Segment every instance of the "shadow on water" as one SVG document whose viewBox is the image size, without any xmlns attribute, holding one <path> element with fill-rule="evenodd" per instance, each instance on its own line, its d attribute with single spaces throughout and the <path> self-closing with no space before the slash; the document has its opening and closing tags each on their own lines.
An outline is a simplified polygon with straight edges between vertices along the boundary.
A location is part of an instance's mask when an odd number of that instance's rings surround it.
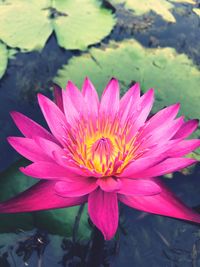
<svg viewBox="0 0 200 267">
<path fill-rule="evenodd" d="M 94 266 L 127 267 L 131 266 L 176 267 L 196 267 L 200 266 L 200 228 L 196 225 L 173 219 L 142 213 L 121 205 L 121 213 L 120 230 L 115 240 L 103 243 L 101 237 L 96 238 L 97 246 L 101 251 L 101 259 L 96 263 L 93 256 Z M 58 69 L 74 55 L 79 55 L 78 51 L 67 51 L 58 47 L 55 36 L 51 36 L 42 52 L 21 53 L 17 54 L 15 59 L 10 60 L 7 71 L 0 83 L 0 105 L 1 109 L 0 116 L 0 149 L 1 153 L 0 170 L 7 168 L 10 164 L 18 159 L 19 155 L 10 147 L 6 141 L 7 136 L 19 134 L 9 115 L 9 111 L 16 110 L 22 112 L 39 122 L 44 124 L 36 99 L 36 93 L 41 92 L 52 97 L 51 89 L 52 80 Z M 177 5 L 175 16 L 178 23 L 166 23 L 153 13 L 139 18 L 135 17 L 121 6 L 116 11 L 118 22 L 112 33 L 102 42 L 107 43 L 112 39 L 119 41 L 128 38 L 135 38 L 147 47 L 174 47 L 177 51 L 186 53 L 196 64 L 200 66 L 200 19 L 192 13 L 190 5 Z M 18 267 L 26 265 L 37 267 L 53 266 L 86 266 L 93 250 L 96 254 L 92 241 L 75 242 L 56 236 L 51 236 L 43 230 L 32 230 L 34 231 L 8 235 L 16 235 L 9 246 L 0 247 L 0 267 Z M 200 169 L 198 165 L 191 175 L 175 174 L 173 180 L 167 179 L 166 183 L 190 206 L 197 206 L 200 201 L 200 190 L 199 183 Z"/>
</svg>

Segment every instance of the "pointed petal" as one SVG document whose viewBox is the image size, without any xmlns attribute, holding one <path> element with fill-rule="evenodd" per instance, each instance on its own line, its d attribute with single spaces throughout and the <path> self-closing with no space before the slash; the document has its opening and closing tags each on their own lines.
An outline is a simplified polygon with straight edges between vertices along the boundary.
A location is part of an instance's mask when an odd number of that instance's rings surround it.
<svg viewBox="0 0 200 267">
<path fill-rule="evenodd" d="M 111 192 L 118 191 L 121 187 L 121 180 L 116 178 L 110 177 L 102 177 L 97 180 L 97 183 L 103 191 L 107 192 Z"/>
<path fill-rule="evenodd" d="M 27 138 L 21 137 L 8 137 L 7 139 L 10 145 L 19 153 L 23 156 L 31 161 L 52 161 L 52 158 L 41 149 L 35 141 L 35 140 Z"/>
<path fill-rule="evenodd" d="M 180 170 L 193 164 L 197 162 L 198 161 L 193 159 L 187 158 L 168 158 L 160 163 L 148 169 L 143 171 L 144 172 L 139 172 L 134 174 L 134 178 L 149 178 L 159 176 L 173 172 Z"/>
<path fill-rule="evenodd" d="M 150 134 L 149 139 L 147 136 L 146 139 L 140 147 L 140 149 L 146 148 L 153 145 L 157 144 L 162 145 L 169 141 L 180 128 L 184 122 L 184 118 L 182 117 L 175 119 L 170 122 L 166 123 L 164 127 L 162 127 L 155 129 L 155 131 L 150 132 Z"/>
<path fill-rule="evenodd" d="M 78 111 L 78 113 L 82 115 L 86 115 L 87 107 L 83 96 L 79 89 L 70 81 L 68 81 L 66 88 L 66 96 L 64 102 L 66 99 L 66 97 L 70 99 L 72 104 L 73 104 L 74 108 Z M 68 108 L 69 110 L 69 107 Z"/>
<path fill-rule="evenodd" d="M 36 162 L 31 164 L 26 167 L 21 167 L 20 170 L 23 173 L 28 176 L 29 176 L 41 179 L 56 180 L 61 180 L 74 181 L 75 178 L 77 178 L 77 179 L 81 177 L 79 176 L 77 177 L 77 174 L 73 172 L 74 170 L 73 168 L 67 167 L 65 168 L 52 162 L 44 162 L 40 161 L 42 162 Z"/>
<path fill-rule="evenodd" d="M 139 195 L 148 196 L 155 195 L 161 193 L 161 189 L 162 190 L 159 185 L 155 182 L 150 180 L 140 179 L 131 179 L 121 178 L 121 187 L 118 193 L 125 195 Z"/>
<path fill-rule="evenodd" d="M 72 197 L 68 198 L 64 198 L 57 195 L 54 189 L 55 185 L 55 181 L 41 181 L 35 185 L 13 198 L 2 203 L 0 203 L 0 213 L 12 213 L 25 212 L 51 209 L 69 207 L 79 205 L 87 201 L 87 196 L 81 197 L 72 198 Z"/>
<path fill-rule="evenodd" d="M 91 192 L 95 190 L 97 188 L 96 179 L 94 178 L 89 177 L 89 178 L 82 179 L 78 179 L 78 178 L 72 182 L 61 181 L 56 183 L 55 188 L 57 194 L 64 197 L 76 197 L 86 195 Z"/>
<path fill-rule="evenodd" d="M 188 121 L 184 123 L 173 137 L 173 139 L 175 139 L 182 138 L 182 139 L 186 138 L 196 130 L 198 126 L 199 120 L 195 119 Z"/>
<path fill-rule="evenodd" d="M 80 117 L 80 115 L 78 111 L 75 106 L 74 107 L 73 101 L 69 96 L 67 91 L 65 90 L 63 90 L 62 93 L 63 99 L 63 103 L 65 115 L 68 123 L 72 125 L 77 123 Z"/>
<path fill-rule="evenodd" d="M 94 115 L 92 116 L 96 117 L 98 116 L 99 103 L 99 100 L 97 92 L 95 88 L 91 82 L 88 78 L 86 78 L 83 84 L 82 93 L 84 97 L 86 104 L 88 107 L 90 115 Z"/>
<path fill-rule="evenodd" d="M 63 143 L 63 136 L 67 135 L 66 134 L 66 129 L 65 131 L 66 124 L 66 120 L 64 115 L 57 105 L 54 103 L 49 99 L 41 94 L 38 94 L 38 101 L 43 114 L 48 125 L 53 135 L 62 143 Z"/>
<path fill-rule="evenodd" d="M 39 150 L 40 150 L 45 154 L 49 156 L 50 158 L 54 159 L 53 152 L 63 153 L 63 149 L 59 145 L 54 142 L 52 142 L 46 139 L 38 137 L 35 137 L 34 139 L 35 143 L 39 146 Z"/>
<path fill-rule="evenodd" d="M 137 103 L 138 99 L 139 101 L 140 93 L 140 87 L 139 83 L 135 83 L 124 95 L 121 99 L 120 102 L 120 111 L 122 111 L 123 113 L 123 111 L 126 107 L 129 102 L 129 101 L 133 100 L 133 103 Z"/>
<path fill-rule="evenodd" d="M 159 194 L 152 196 L 126 196 L 118 194 L 118 199 L 125 204 L 133 208 L 147 212 L 176 218 L 181 219 L 192 221 L 200 223 L 200 214 L 197 213 L 185 205 L 162 183 L 157 179 L 153 179 L 159 184 L 162 190 L 163 191 Z"/>
<path fill-rule="evenodd" d="M 108 117 L 114 118 L 119 109 L 119 85 L 117 80 L 113 78 L 110 81 L 106 87 L 102 95 L 99 111 L 99 114 L 103 117 L 101 118 L 105 118 L 105 116 L 110 116 Z"/>
<path fill-rule="evenodd" d="M 176 116 L 178 113 L 180 106 L 180 104 L 178 103 L 173 105 L 172 105 L 161 110 L 152 117 L 147 121 L 144 128 L 142 132 L 142 136 L 143 136 L 149 133 L 151 134 L 153 130 L 154 132 L 156 128 L 159 128 L 159 130 L 162 126 L 163 125 L 165 126 L 168 122 L 173 120 Z"/>
<path fill-rule="evenodd" d="M 135 174 L 141 173 L 141 177 L 139 178 L 143 178 L 142 175 L 143 171 L 153 166 L 157 163 L 161 161 L 162 160 L 161 156 L 156 156 L 158 157 L 148 157 L 140 158 L 136 160 L 131 162 L 118 176 L 119 177 L 124 177 L 135 178 Z"/>
<path fill-rule="evenodd" d="M 153 89 L 149 89 L 140 99 L 140 102 L 139 100 L 136 110 L 137 108 L 137 112 L 135 114 L 133 118 L 134 120 L 132 127 L 132 129 L 130 135 L 133 136 L 142 125 L 143 127 L 143 125 L 147 118 L 150 112 L 153 105 L 154 97 L 154 91 Z"/>
<path fill-rule="evenodd" d="M 53 135 L 44 128 L 32 120 L 21 113 L 17 112 L 11 112 L 10 114 L 16 125 L 25 137 L 30 138 L 32 138 L 36 136 L 39 136 L 49 140 L 54 141 L 56 140 Z"/>
<path fill-rule="evenodd" d="M 118 206 L 117 197 L 116 193 L 111 193 L 105 192 L 100 189 L 96 189 L 95 191 L 89 194 L 88 199 L 88 210 L 90 217 L 92 221 L 101 232 L 103 233 L 105 240 L 109 240 L 115 235 L 118 225 Z"/>
<path fill-rule="evenodd" d="M 59 85 L 55 84 L 53 84 L 53 88 L 55 101 L 56 104 L 63 113 L 64 111 L 63 104 L 62 93 L 62 89 Z"/>
<path fill-rule="evenodd" d="M 191 152 L 199 147 L 200 147 L 200 140 L 196 139 L 191 139 L 193 140 L 185 140 L 181 141 L 178 143 L 172 148 L 167 152 L 167 156 L 172 157 L 179 157 L 184 156 Z"/>
</svg>

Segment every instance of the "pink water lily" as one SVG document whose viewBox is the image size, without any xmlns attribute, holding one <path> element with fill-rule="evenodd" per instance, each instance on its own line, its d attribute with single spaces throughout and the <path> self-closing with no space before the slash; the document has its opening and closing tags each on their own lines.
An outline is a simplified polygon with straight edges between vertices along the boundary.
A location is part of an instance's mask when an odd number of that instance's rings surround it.
<svg viewBox="0 0 200 267">
<path fill-rule="evenodd" d="M 176 118 L 179 108 L 179 104 L 175 104 L 163 109 L 153 116 L 148 118 L 153 104 L 154 96 L 153 88 L 140 97 L 139 83 L 132 86 L 123 97 L 119 99 L 119 87 L 117 79 L 112 79 L 105 88 L 100 101 L 96 91 L 90 80 L 86 78 L 81 92 L 71 81 L 67 83 L 66 91 L 55 85 L 55 103 L 43 95 L 38 95 L 39 104 L 50 130 L 48 131 L 24 115 L 17 112 L 12 112 L 12 117 L 24 137 L 8 137 L 9 143 L 22 155 L 34 163 L 20 169 L 23 173 L 29 176 L 41 179 L 38 183 L 12 199 L 0 204 L 0 213 L 11 213 L 50 209 L 67 207 L 87 202 L 89 215 L 92 221 L 103 234 L 105 239 L 109 240 L 115 235 L 118 225 L 118 200 L 131 207 L 148 212 L 196 222 L 200 223 L 200 215 L 183 204 L 160 180 L 159 176 L 179 170 L 193 164 L 196 160 L 183 157 L 200 146 L 200 140 L 184 140 L 197 128 L 198 120 L 191 120 L 185 123 L 183 117 Z"/>
</svg>

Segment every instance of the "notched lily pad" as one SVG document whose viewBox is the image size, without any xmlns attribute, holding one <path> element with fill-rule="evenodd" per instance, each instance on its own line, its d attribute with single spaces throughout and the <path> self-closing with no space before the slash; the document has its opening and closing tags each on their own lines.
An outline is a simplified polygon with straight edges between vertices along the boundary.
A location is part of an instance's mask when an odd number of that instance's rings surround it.
<svg viewBox="0 0 200 267">
<path fill-rule="evenodd" d="M 108 10 L 100 6 L 100 1 L 92 0 L 85 0 L 84 3 L 80 0 L 69 0 L 65 1 L 55 0 L 53 2 L 53 7 L 58 11 L 63 13 L 63 15 L 59 16 L 52 21 L 53 25 L 59 45 L 67 49 L 76 49 L 85 50 L 88 45 L 100 42 L 102 38 L 108 35 L 111 31 L 115 23 L 115 20 L 110 10 Z"/>
<path fill-rule="evenodd" d="M 59 44 L 66 49 L 76 49 L 85 50 L 89 44 L 90 45 L 99 42 L 110 33 L 115 24 L 115 20 L 114 16 L 111 12 L 111 10 L 101 7 L 98 0 L 87 0 L 83 2 L 80 0 L 69 0 L 65 1 L 55 0 L 39 0 L 41 1 L 33 0 L 28 1 L 24 0 L 9 0 L 0 2 L 0 39 L 4 41 L 9 47 L 17 47 L 24 51 L 41 50 L 54 30 Z"/>
<path fill-rule="evenodd" d="M 167 105 L 179 102 L 181 103 L 181 111 L 186 117 L 186 119 L 193 118 L 200 118 L 200 110 L 198 109 L 200 96 L 200 72 L 190 59 L 184 54 L 179 54 L 172 48 L 157 48 L 153 49 L 145 48 L 136 41 L 132 40 L 128 40 L 121 42 L 111 42 L 106 46 L 102 47 L 101 49 L 93 48 L 87 53 L 77 57 L 73 57 L 62 69 L 58 71 L 57 77 L 55 77 L 55 82 L 64 87 L 68 79 L 75 81 L 80 88 L 85 76 L 89 76 L 94 83 L 100 95 L 108 80 L 113 76 L 119 79 L 123 93 L 125 92 L 133 81 L 137 81 L 141 84 L 143 92 L 152 87 L 155 88 L 155 95 L 156 99 L 153 110 L 155 112 Z M 200 133 L 198 129 L 196 135 L 197 137 Z"/>
<path fill-rule="evenodd" d="M 51 21 L 48 18 L 49 11 L 46 9 L 50 4 L 50 0 L 42 0 L 38 1 L 32 0 L 28 1 L 24 0 L 9 0 L 4 2 L 0 3 L 0 37 L 8 46 L 21 48 L 29 51 L 34 50 L 41 50 L 45 44 L 52 31 Z"/>
</svg>

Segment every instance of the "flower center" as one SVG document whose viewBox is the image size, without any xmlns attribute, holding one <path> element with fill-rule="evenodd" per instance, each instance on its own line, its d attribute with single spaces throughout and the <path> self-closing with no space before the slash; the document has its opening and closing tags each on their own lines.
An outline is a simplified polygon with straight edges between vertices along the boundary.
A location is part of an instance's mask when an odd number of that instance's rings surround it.
<svg viewBox="0 0 200 267">
<path fill-rule="evenodd" d="M 109 138 L 107 138 L 103 137 L 99 139 L 92 145 L 91 149 L 92 157 L 95 158 L 95 156 L 99 158 L 102 163 L 104 160 L 104 158 L 110 158 L 111 154 L 112 156 L 113 150 L 114 148 L 112 143 Z"/>
<path fill-rule="evenodd" d="M 67 161 L 67 164 L 71 163 L 72 166 L 77 165 L 83 170 L 88 169 L 91 171 L 102 175 L 102 177 L 113 176 L 117 173 L 120 173 L 127 164 L 132 160 L 138 157 L 140 153 L 138 150 L 139 145 L 136 141 L 136 136 L 133 136 L 131 132 L 131 122 L 128 121 L 122 128 L 120 122 L 116 116 L 115 120 L 110 120 L 108 117 L 103 120 L 98 119 L 94 121 L 89 121 L 85 122 L 84 120 L 80 121 L 75 127 L 67 128 L 67 138 L 63 139 L 66 145 L 65 149 Z"/>
</svg>

